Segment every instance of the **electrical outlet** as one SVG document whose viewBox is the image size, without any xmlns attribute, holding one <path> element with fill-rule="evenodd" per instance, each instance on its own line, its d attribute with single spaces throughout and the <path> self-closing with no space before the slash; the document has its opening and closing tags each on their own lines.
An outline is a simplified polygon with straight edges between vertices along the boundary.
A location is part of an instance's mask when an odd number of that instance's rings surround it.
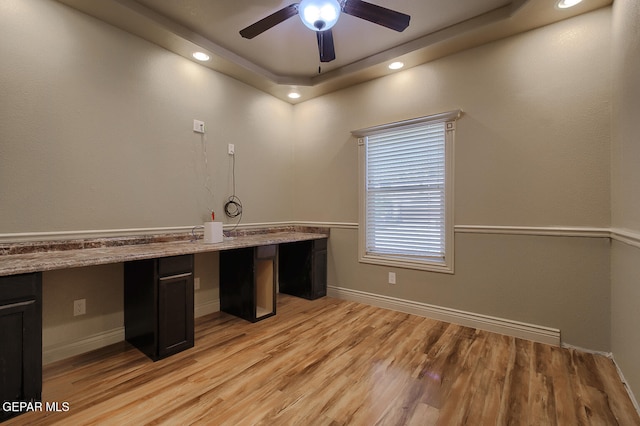
<svg viewBox="0 0 640 426">
<path fill-rule="evenodd" d="M 391 284 L 396 284 L 396 273 L 394 272 L 389 272 L 388 275 L 388 283 Z"/>
<path fill-rule="evenodd" d="M 234 155 L 235 153 L 235 148 L 234 144 L 228 144 L 228 154 L 230 155 Z"/>
<path fill-rule="evenodd" d="M 195 290 L 199 290 L 200 288 L 200 279 L 199 277 L 195 277 L 194 280 L 194 288 Z"/>
<path fill-rule="evenodd" d="M 86 299 L 80 299 L 74 301 L 74 306 L 73 315 L 76 316 L 82 315 L 86 314 Z"/>
<path fill-rule="evenodd" d="M 202 121 L 193 119 L 193 131 L 199 133 L 205 133 L 205 123 Z"/>
</svg>

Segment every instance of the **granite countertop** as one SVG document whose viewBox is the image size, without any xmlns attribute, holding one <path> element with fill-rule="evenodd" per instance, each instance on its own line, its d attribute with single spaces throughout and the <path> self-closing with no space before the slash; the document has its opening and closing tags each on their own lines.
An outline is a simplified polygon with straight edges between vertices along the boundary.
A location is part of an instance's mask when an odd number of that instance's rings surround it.
<svg viewBox="0 0 640 426">
<path fill-rule="evenodd" d="M 328 228 L 291 227 L 280 227 L 245 231 L 225 232 L 224 242 L 212 244 L 205 243 L 200 239 L 194 239 L 192 234 L 177 234 L 150 236 L 57 241 L 4 244 L 0 246 L 0 276 L 4 276 L 25 273 L 87 266 L 161 257 L 208 252 L 326 238 L 330 235 Z"/>
</svg>

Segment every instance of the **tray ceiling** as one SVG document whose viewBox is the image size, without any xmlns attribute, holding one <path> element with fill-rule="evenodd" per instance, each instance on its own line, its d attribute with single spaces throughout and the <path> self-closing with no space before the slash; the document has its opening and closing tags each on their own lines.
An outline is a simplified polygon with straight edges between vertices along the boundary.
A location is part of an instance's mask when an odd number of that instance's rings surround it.
<svg viewBox="0 0 640 426">
<path fill-rule="evenodd" d="M 410 27 L 400 33 L 342 13 L 333 31 L 337 60 L 320 64 L 315 34 L 295 16 L 250 40 L 240 37 L 239 30 L 290 4 L 293 0 L 105 0 L 97 1 L 75 0 L 58 0 L 61 2 L 188 58 L 197 50 L 207 52 L 212 58 L 203 65 L 242 81 L 288 102 L 295 103 L 391 73 L 387 66 L 391 61 L 400 60 L 410 67 L 475 46 L 555 22 L 608 5 L 612 0 L 585 0 L 575 8 L 561 10 L 556 7 L 556 0 L 483 0 L 463 1 L 441 0 L 367 0 L 371 3 L 411 15 Z M 286 97 L 295 88 L 302 96 L 297 101 Z"/>
</svg>

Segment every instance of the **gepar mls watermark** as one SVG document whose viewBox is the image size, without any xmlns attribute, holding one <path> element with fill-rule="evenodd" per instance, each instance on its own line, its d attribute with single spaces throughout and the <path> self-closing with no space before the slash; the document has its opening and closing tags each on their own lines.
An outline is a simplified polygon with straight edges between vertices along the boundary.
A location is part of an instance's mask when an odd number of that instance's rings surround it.
<svg viewBox="0 0 640 426">
<path fill-rule="evenodd" d="M 45 411 L 48 412 L 68 412 L 70 408 L 69 402 L 63 401 L 61 402 L 57 401 L 53 402 L 27 401 L 6 401 L 2 403 L 2 410 L 5 412 L 21 413 L 34 411 L 41 412 Z"/>
</svg>

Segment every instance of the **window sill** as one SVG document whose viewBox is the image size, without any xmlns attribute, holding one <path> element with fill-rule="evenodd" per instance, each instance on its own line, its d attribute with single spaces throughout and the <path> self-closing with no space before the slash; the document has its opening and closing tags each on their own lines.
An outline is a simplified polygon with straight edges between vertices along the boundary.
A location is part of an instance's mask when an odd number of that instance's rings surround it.
<svg viewBox="0 0 640 426">
<path fill-rule="evenodd" d="M 359 259 L 360 263 L 372 264 L 376 265 L 396 267 L 398 268 L 418 270 L 441 273 L 454 274 L 453 264 L 439 263 L 423 261 L 415 261 L 407 259 L 372 255 L 362 255 Z"/>
</svg>

